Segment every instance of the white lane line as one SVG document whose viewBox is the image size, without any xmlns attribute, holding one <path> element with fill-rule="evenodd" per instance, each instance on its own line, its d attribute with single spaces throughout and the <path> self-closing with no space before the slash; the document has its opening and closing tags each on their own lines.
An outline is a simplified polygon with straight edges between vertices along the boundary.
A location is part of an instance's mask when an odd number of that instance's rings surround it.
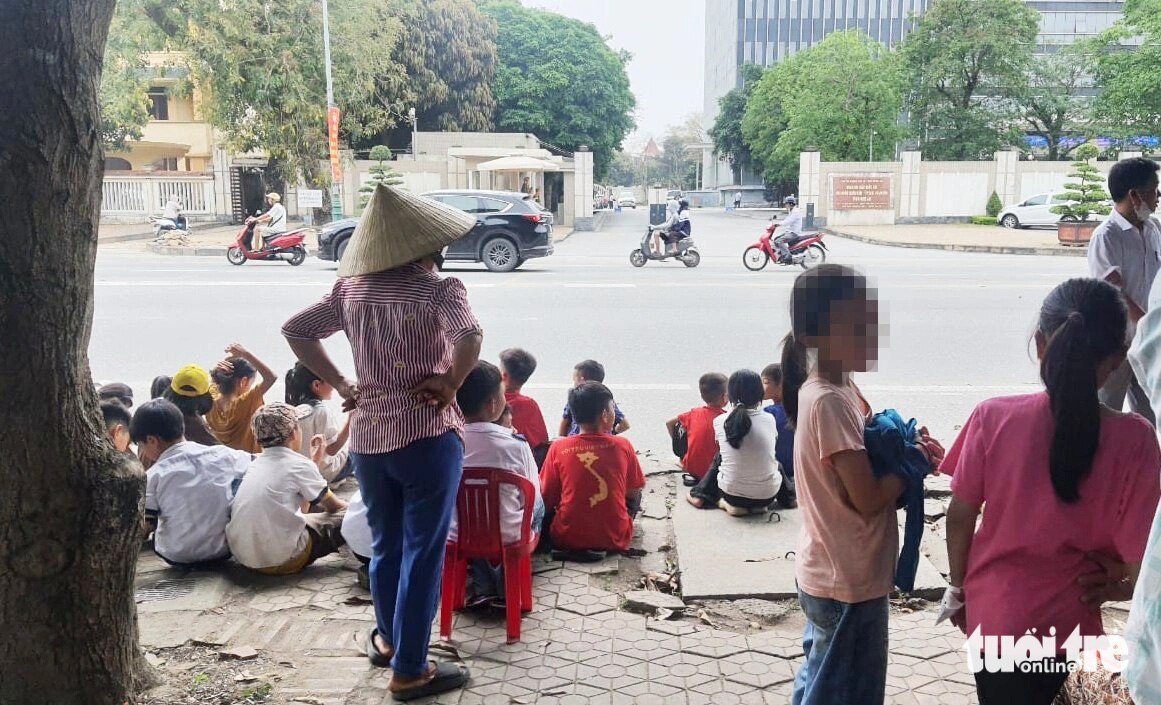
<svg viewBox="0 0 1161 705">
<path fill-rule="evenodd" d="M 606 282 L 562 282 L 558 281 L 524 282 L 515 281 L 487 282 L 461 280 L 468 289 L 619 289 L 782 289 L 788 292 L 794 283 L 788 278 L 784 280 L 714 281 L 645 281 L 638 283 Z M 181 281 L 143 280 L 137 281 L 123 280 L 96 280 L 95 285 L 101 287 L 159 287 L 174 288 L 269 287 L 299 287 L 306 286 L 331 288 L 334 284 L 333 280 L 314 281 L 308 280 L 258 281 L 216 280 Z M 965 284 L 933 283 L 929 284 L 905 284 L 879 280 L 875 286 L 886 292 L 906 290 L 1021 291 L 1042 291 L 1051 287 L 1053 282 L 1035 283 L 999 283 Z"/>
<path fill-rule="evenodd" d="M 589 288 L 593 289 L 610 288 L 637 288 L 638 284 L 630 283 L 570 283 L 566 282 L 558 284 L 564 288 L 577 289 L 584 289 Z M 550 286 L 553 284 L 545 284 Z"/>
<path fill-rule="evenodd" d="M 333 282 L 322 282 L 305 280 L 283 281 L 159 281 L 97 280 L 95 286 L 118 287 L 164 287 L 179 288 L 230 287 L 285 287 L 292 286 L 299 287 L 304 286 L 333 287 Z"/>
</svg>

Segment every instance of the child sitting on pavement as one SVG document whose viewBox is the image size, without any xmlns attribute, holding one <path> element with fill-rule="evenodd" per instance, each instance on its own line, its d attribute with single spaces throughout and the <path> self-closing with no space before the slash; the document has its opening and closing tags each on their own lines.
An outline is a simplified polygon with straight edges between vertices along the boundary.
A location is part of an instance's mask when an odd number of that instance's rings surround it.
<svg viewBox="0 0 1161 705">
<path fill-rule="evenodd" d="M 215 386 L 210 389 L 213 399 L 213 408 L 205 415 L 208 426 L 221 443 L 229 447 L 253 453 L 260 453 L 262 449 L 255 439 L 250 422 L 254 414 L 264 403 L 263 395 L 277 382 L 277 377 L 271 369 L 242 346 L 235 343 L 226 348 L 228 358 L 218 363 L 211 375 Z M 255 384 L 256 377 L 261 374 L 261 382 Z"/>
<path fill-rule="evenodd" d="M 133 408 L 133 392 L 130 386 L 124 383 L 115 382 L 105 384 L 98 388 L 97 393 L 99 402 L 115 402 L 127 409 Z"/>
<path fill-rule="evenodd" d="M 537 462 L 537 467 L 541 466 L 550 441 L 543 413 L 536 400 L 522 394 L 522 389 L 536 369 L 537 365 L 536 359 L 527 351 L 517 348 L 509 348 L 500 353 L 500 368 L 502 376 L 506 401 L 511 410 L 511 427 L 527 441 Z"/>
<path fill-rule="evenodd" d="M 348 462 L 348 451 L 346 446 L 349 435 L 349 418 L 341 419 L 340 414 L 327 403 L 334 395 L 334 388 L 299 361 L 287 374 L 285 380 L 285 403 L 298 407 L 302 413 L 299 423 L 302 439 L 298 452 L 305 457 L 311 457 L 310 443 L 315 436 L 322 435 L 326 441 L 325 452 L 319 465 L 319 470 L 327 483 L 336 483 L 354 472 Z"/>
<path fill-rule="evenodd" d="M 782 368 L 778 362 L 765 366 L 761 374 L 765 397 L 772 402 L 763 409 L 775 418 L 778 434 L 775 453 L 779 464 L 783 480 L 776 498 L 778 507 L 784 509 L 793 509 L 797 507 L 797 500 L 794 482 L 793 462 L 794 430 L 788 419 L 783 403 L 782 392 Z"/>
<path fill-rule="evenodd" d="M 208 427 L 205 417 L 213 408 L 213 398 L 211 392 L 212 381 L 209 373 L 198 365 L 186 365 L 173 376 L 161 392 L 161 397 L 176 405 L 183 414 L 186 439 L 207 446 L 213 446 L 221 444 Z"/>
<path fill-rule="evenodd" d="M 645 479 L 633 445 L 627 439 L 610 435 L 616 416 L 612 392 L 601 383 L 585 381 L 569 393 L 569 406 L 580 429 L 580 434 L 556 441 L 550 448 L 541 473 L 541 485 L 547 510 L 546 523 L 552 543 L 556 548 L 575 553 L 598 552 L 627 552 L 633 537 L 633 518 L 639 510 Z"/>
<path fill-rule="evenodd" d="M 129 430 L 131 423 L 132 415 L 123 405 L 115 401 L 105 401 L 100 404 L 100 409 L 108 438 L 116 450 L 121 453 L 128 453 L 130 444 L 130 435 Z"/>
<path fill-rule="evenodd" d="M 356 490 L 349 500 L 347 510 L 340 528 L 343 538 L 351 553 L 361 564 L 357 572 L 357 585 L 369 591 L 369 566 L 373 552 L 371 531 L 367 518 L 367 507 L 362 498 L 361 490 Z"/>
<path fill-rule="evenodd" d="M 253 458 L 251 454 L 221 446 L 209 447 L 185 440 L 182 412 L 168 400 L 154 399 L 140 406 L 130 425 L 130 438 L 138 447 L 139 456 L 143 463 L 151 466 L 147 474 L 145 505 L 146 521 L 154 531 L 154 544 L 157 555 L 173 566 L 195 568 L 230 557 L 226 536 L 226 527 L 236 484 L 246 474 Z"/>
<path fill-rule="evenodd" d="M 531 532 L 538 533 L 544 513 L 544 504 L 540 494 L 538 471 L 528 443 L 514 436 L 511 430 L 496 423 L 506 405 L 501 370 L 487 361 L 480 361 L 465 379 L 456 395 L 457 403 L 465 418 L 463 467 L 492 469 L 517 474 L 532 483 L 535 496 Z M 513 487 L 501 486 L 501 537 L 505 544 L 518 543 L 521 539 L 525 506 L 522 498 Z M 502 568 L 491 566 L 486 559 L 472 561 L 471 567 L 473 594 L 470 604 L 504 596 Z M 448 542 L 458 539 L 458 516 L 453 515 Z"/>
<path fill-rule="evenodd" d="M 250 569 L 269 575 L 285 575 L 297 573 L 318 559 L 336 552 L 344 544 L 340 530 L 347 505 L 330 491 L 315 462 L 300 455 L 297 450 L 301 445 L 298 408 L 277 402 L 261 407 L 252 418 L 253 435 L 265 451 L 254 460 L 234 499 L 226 534 L 235 560 Z M 324 441 L 320 435 L 311 440 L 315 457 L 320 459 L 324 451 Z"/>
<path fill-rule="evenodd" d="M 678 423 L 684 428 L 687 440 L 687 451 L 681 461 L 682 467 L 687 476 L 686 481 L 687 485 L 696 484 L 710 469 L 719 450 L 713 425 L 713 420 L 725 413 L 725 408 L 729 403 L 727 391 L 728 377 L 719 373 L 706 373 L 699 380 L 699 392 L 704 405 L 693 408 L 667 421 L 666 426 L 670 436 L 674 436 Z"/>
<path fill-rule="evenodd" d="M 731 375 L 728 382 L 729 401 L 735 405 L 727 416 L 720 416 L 713 421 L 716 437 L 720 447 L 721 461 L 716 470 L 711 469 L 691 491 L 687 501 L 699 508 L 719 507 L 734 517 L 765 512 L 774 501 L 781 484 L 775 451 L 777 432 L 774 418 L 760 409 L 763 398 L 763 388 L 760 376 L 751 370 L 739 370 Z"/>
<path fill-rule="evenodd" d="M 593 360 L 584 360 L 575 366 L 573 376 L 574 389 L 587 382 L 594 382 L 603 384 L 605 379 L 605 367 L 598 362 Z M 575 436 L 582 433 L 579 422 L 574 418 L 570 403 L 566 403 L 563 412 L 559 433 L 561 437 Z M 630 428 L 630 424 L 614 401 L 614 422 L 607 432 L 617 435 L 625 432 Z"/>
</svg>

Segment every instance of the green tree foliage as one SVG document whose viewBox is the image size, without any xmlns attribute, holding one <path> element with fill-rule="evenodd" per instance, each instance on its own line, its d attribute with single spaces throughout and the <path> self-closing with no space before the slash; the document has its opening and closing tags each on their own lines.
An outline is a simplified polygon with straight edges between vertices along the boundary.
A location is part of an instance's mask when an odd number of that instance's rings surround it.
<svg viewBox="0 0 1161 705">
<path fill-rule="evenodd" d="M 403 183 L 403 177 L 391 167 L 389 163 L 393 156 L 391 151 L 386 145 L 377 145 L 371 148 L 369 156 L 371 160 L 376 161 L 376 165 L 370 168 L 371 178 L 360 187 L 360 208 L 365 208 L 377 186 L 381 184 L 387 186 L 397 186 Z"/>
<path fill-rule="evenodd" d="M 688 146 L 706 141 L 705 130 L 699 115 L 691 115 L 680 125 L 669 128 L 661 144 L 662 153 L 653 166 L 650 173 L 655 175 L 654 180 L 671 189 L 689 190 L 695 187 L 699 154 L 689 150 Z"/>
<path fill-rule="evenodd" d="M 1012 94 L 1022 120 L 1022 126 L 1026 133 L 1043 137 L 1048 143 L 1047 159 L 1052 161 L 1067 158 L 1076 147 L 1084 142 L 1079 138 L 1090 129 L 1093 98 L 1084 90 L 1087 85 L 1087 59 L 1081 51 L 1073 47 L 1065 47 L 1054 53 L 1035 56 L 1031 63 L 1027 82 Z"/>
<path fill-rule="evenodd" d="M 714 143 L 714 155 L 726 158 L 730 163 L 735 183 L 741 183 L 741 170 L 750 168 L 753 163 L 753 157 L 743 132 L 742 124 L 749 98 L 765 70 L 761 67 L 753 64 L 745 64 L 740 68 L 743 85 L 730 91 L 719 100 L 719 114 L 708 134 Z"/>
<path fill-rule="evenodd" d="M 635 103 L 626 71 L 629 55 L 612 51 L 593 25 L 542 10 L 526 8 L 513 0 L 490 0 L 481 5 L 483 12 L 494 20 L 497 28 L 498 65 L 493 90 L 496 101 L 495 124 L 498 130 L 532 133 L 548 143 L 569 151 L 587 144 L 593 152 L 597 179 L 603 178 L 615 153 L 634 126 L 632 114 Z"/>
<path fill-rule="evenodd" d="M 825 161 L 861 161 L 867 159 L 872 135 L 877 146 L 875 159 L 894 159 L 894 143 L 901 137 L 898 117 L 902 104 L 903 81 L 898 57 L 858 29 L 833 33 L 816 46 L 791 57 L 765 73 L 754 89 L 742 123 L 743 133 L 757 162 L 762 165 L 767 183 L 783 183 L 797 180 L 800 152 L 809 146 L 819 148 Z"/>
<path fill-rule="evenodd" d="M 396 61 L 404 67 L 407 78 L 399 100 L 416 109 L 418 129 L 430 131 L 491 131 L 495 103 L 491 86 L 495 76 L 496 61 L 495 26 L 479 10 L 473 0 L 390 0 L 391 12 L 402 24 L 404 32 L 395 51 Z M 397 132 L 410 131 L 410 124 L 399 123 Z M 393 134 L 395 140 L 409 141 L 409 135 Z"/>
<path fill-rule="evenodd" d="M 1091 143 L 1087 143 L 1076 148 L 1075 153 L 1076 160 L 1072 164 L 1074 171 L 1068 176 L 1075 180 L 1066 183 L 1063 198 L 1074 203 L 1054 207 L 1050 210 L 1066 219 L 1087 220 L 1092 213 L 1107 215 L 1111 210 L 1106 202 L 1110 197 L 1104 188 L 1105 178 L 1091 162 L 1099 155 L 1099 148 Z"/>
<path fill-rule="evenodd" d="M 188 53 L 194 83 L 209 88 L 203 110 L 234 151 L 264 150 L 285 178 L 316 181 L 327 151 L 325 82 L 320 4 L 314 0 L 282 0 L 276 4 L 264 0 L 147 0 L 149 15 L 168 36 L 171 45 Z M 343 109 L 342 131 L 353 140 L 377 134 L 407 112 L 402 100 L 406 74 L 403 65 L 393 60 L 393 51 L 404 31 L 388 0 L 348 0 L 330 4 L 335 101 Z"/>
<path fill-rule="evenodd" d="M 643 170 L 640 158 L 618 150 L 613 156 L 604 178 L 605 183 L 615 186 L 633 186 L 639 184 L 643 176 Z"/>
<path fill-rule="evenodd" d="M 160 41 L 152 27 L 143 17 L 140 0 L 122 0 L 117 6 L 109 29 L 104 58 L 104 67 L 100 89 L 102 139 L 106 150 L 124 150 L 129 148 L 129 142 L 141 138 L 143 128 L 149 119 L 148 70 L 143 57 L 143 52 L 155 47 Z"/>
<path fill-rule="evenodd" d="M 1094 72 L 1097 85 L 1103 87 L 1095 109 L 1097 118 L 1111 128 L 1110 133 L 1122 137 L 1156 134 L 1157 125 L 1161 123 L 1161 83 L 1157 79 L 1157 67 L 1161 65 L 1161 0 L 1128 0 L 1124 6 L 1124 16 L 1116 25 L 1100 37 L 1100 42 L 1109 51 L 1093 52 L 1097 58 Z M 1139 41 L 1139 46 L 1128 46 L 1131 40 Z"/>
<path fill-rule="evenodd" d="M 1021 0 L 937 0 L 927 11 L 901 46 L 912 77 L 909 106 L 915 132 L 921 140 L 924 158 L 939 160 L 966 160 L 989 159 L 995 151 L 1013 142 L 1018 136 L 1013 129 L 1013 119 L 1002 97 L 1022 90 L 1031 63 L 1040 15 Z"/>
<path fill-rule="evenodd" d="M 986 212 L 988 216 L 994 219 L 998 216 L 1003 207 L 1001 200 L 996 192 L 994 190 L 987 202 L 986 208 Z"/>
</svg>

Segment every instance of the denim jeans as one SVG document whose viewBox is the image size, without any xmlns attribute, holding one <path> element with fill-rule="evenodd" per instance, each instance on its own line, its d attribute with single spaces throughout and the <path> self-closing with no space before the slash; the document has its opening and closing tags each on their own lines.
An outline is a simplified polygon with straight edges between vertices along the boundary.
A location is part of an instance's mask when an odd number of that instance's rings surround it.
<svg viewBox="0 0 1161 705">
<path fill-rule="evenodd" d="M 369 568 L 370 585 L 379 633 L 397 651 L 391 664 L 396 674 L 406 677 L 417 677 L 426 672 L 431 628 L 438 604 L 447 537 L 463 470 L 463 444 L 456 432 L 450 431 L 437 437 L 420 440 L 394 452 L 381 454 L 350 454 L 367 508 L 367 519 L 371 530 L 373 554 Z"/>
<path fill-rule="evenodd" d="M 812 596 L 798 589 L 800 605 L 807 619 L 803 640 L 805 659 L 795 679 L 792 705 L 882 705 L 885 698 L 885 685 L 888 657 L 888 626 L 889 604 L 887 596 L 864 602 L 851 604 Z"/>
</svg>

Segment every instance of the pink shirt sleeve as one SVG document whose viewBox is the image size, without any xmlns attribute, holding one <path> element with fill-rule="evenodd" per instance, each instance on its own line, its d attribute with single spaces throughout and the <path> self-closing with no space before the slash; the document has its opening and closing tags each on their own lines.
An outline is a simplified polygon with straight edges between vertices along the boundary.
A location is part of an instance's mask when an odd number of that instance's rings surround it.
<svg viewBox="0 0 1161 705">
<path fill-rule="evenodd" d="M 855 407 L 841 395 L 833 392 L 823 392 L 814 404 L 813 432 L 818 440 L 820 460 L 825 460 L 840 452 L 865 450 L 865 420 L 859 409 Z"/>
<path fill-rule="evenodd" d="M 452 344 L 457 344 L 469 335 L 482 333 L 482 329 L 474 315 L 468 302 L 466 288 L 462 282 L 454 277 L 441 280 L 432 303 L 441 326 Z"/>
<path fill-rule="evenodd" d="M 1161 498 L 1161 450 L 1155 433 L 1142 422 L 1141 431 L 1144 437 L 1133 457 L 1139 465 L 1139 470 L 1132 473 L 1124 484 L 1121 502 L 1117 516 L 1121 519 L 1115 538 L 1116 548 L 1122 560 L 1129 563 L 1141 562 L 1145 552 L 1151 526 Z"/>
<path fill-rule="evenodd" d="M 977 507 L 984 503 L 984 483 L 987 464 L 986 433 L 981 427 L 982 423 L 980 410 L 978 406 L 972 413 L 947 454 L 942 467 L 947 474 L 952 475 L 951 489 L 955 498 Z"/>
<path fill-rule="evenodd" d="M 282 334 L 286 337 L 292 339 L 321 340 L 343 329 L 342 310 L 342 298 L 343 280 L 338 280 L 331 291 L 320 301 L 295 315 L 283 325 Z"/>
</svg>

